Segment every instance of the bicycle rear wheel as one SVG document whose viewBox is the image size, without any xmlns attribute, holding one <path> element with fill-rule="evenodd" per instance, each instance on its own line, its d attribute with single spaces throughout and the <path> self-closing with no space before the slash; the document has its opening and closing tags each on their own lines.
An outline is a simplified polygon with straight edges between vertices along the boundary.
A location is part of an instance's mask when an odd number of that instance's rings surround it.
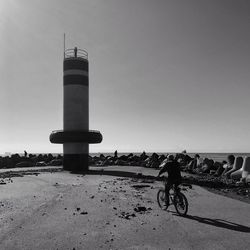
<svg viewBox="0 0 250 250">
<path fill-rule="evenodd" d="M 164 189 L 160 189 L 157 194 L 157 200 L 158 204 L 161 209 L 165 209 L 167 208 L 166 203 L 166 194 Z"/>
<path fill-rule="evenodd" d="M 183 215 L 182 216 L 187 214 L 188 208 L 188 203 L 187 199 L 183 193 L 179 192 L 175 194 L 174 199 L 174 205 L 176 210 L 179 215 Z"/>
</svg>

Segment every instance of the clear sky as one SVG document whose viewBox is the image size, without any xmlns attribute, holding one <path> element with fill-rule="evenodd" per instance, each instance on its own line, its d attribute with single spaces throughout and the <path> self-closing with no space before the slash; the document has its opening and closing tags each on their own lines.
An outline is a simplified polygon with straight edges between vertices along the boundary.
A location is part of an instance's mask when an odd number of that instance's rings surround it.
<svg viewBox="0 0 250 250">
<path fill-rule="evenodd" d="M 189 152 L 250 152 L 250 1 L 244 0 L 81 0 L 0 0 L 0 116 L 0 153 L 9 152 L 62 152 L 62 146 L 49 143 L 49 135 L 52 130 L 62 129 L 63 109 L 63 76 L 62 72 L 63 56 L 63 33 L 66 33 L 66 48 L 77 46 L 88 51 L 90 67 L 90 129 L 96 129 L 102 132 L 104 138 L 103 143 L 89 147 L 92 152 L 127 151 L 180 151 L 185 149 Z"/>
</svg>

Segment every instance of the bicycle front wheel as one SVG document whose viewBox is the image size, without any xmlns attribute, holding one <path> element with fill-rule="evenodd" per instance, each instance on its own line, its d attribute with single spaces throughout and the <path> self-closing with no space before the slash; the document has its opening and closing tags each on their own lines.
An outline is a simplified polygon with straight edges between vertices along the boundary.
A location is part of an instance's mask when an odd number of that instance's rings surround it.
<svg viewBox="0 0 250 250">
<path fill-rule="evenodd" d="M 157 201 L 160 208 L 165 209 L 166 207 L 166 194 L 164 189 L 160 189 L 157 194 Z"/>
<path fill-rule="evenodd" d="M 182 216 L 187 214 L 188 208 L 188 203 L 187 199 L 183 193 L 179 192 L 175 194 L 174 199 L 174 205 L 176 210 L 179 215 L 183 215 Z"/>
</svg>

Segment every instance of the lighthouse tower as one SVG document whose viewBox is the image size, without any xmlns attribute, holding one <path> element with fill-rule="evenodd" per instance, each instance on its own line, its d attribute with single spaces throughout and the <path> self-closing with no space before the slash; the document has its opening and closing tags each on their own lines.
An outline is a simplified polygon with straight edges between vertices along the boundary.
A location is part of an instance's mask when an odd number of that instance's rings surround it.
<svg viewBox="0 0 250 250">
<path fill-rule="evenodd" d="M 63 166 L 65 170 L 76 171 L 84 171 L 88 170 L 89 143 L 100 143 L 102 140 L 102 134 L 98 131 L 89 131 L 89 68 L 88 55 L 86 51 L 76 48 L 72 49 L 67 49 L 64 51 L 63 74 L 63 130 L 53 131 L 50 136 L 50 141 L 53 143 L 63 143 Z"/>
</svg>

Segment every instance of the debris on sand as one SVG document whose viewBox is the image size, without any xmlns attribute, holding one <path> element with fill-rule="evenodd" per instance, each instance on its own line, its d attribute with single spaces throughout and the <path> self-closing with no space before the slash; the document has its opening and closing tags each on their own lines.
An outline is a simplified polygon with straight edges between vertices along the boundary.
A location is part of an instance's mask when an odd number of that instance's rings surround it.
<svg viewBox="0 0 250 250">
<path fill-rule="evenodd" d="M 133 211 L 138 212 L 143 212 L 147 211 L 147 208 L 143 206 L 139 206 L 133 209 L 135 210 Z"/>
<path fill-rule="evenodd" d="M 116 180 L 123 181 L 125 180 L 129 180 L 129 178 L 125 177 L 121 178 L 120 176 L 120 178 L 116 178 Z"/>
<path fill-rule="evenodd" d="M 24 175 L 34 175 L 36 176 L 40 174 L 41 173 L 49 172 L 51 173 L 56 172 L 60 172 L 64 170 L 61 168 L 48 168 L 46 169 L 36 169 L 38 170 L 33 169 L 28 171 L 21 170 L 23 171 L 9 171 L 0 173 L 0 178 L 5 178 L 20 177 L 24 177 Z"/>
<path fill-rule="evenodd" d="M 240 186 L 236 183 L 231 180 L 225 179 L 220 178 L 207 175 L 200 175 L 202 176 L 196 175 L 198 176 L 185 176 L 183 177 L 185 184 L 182 184 L 182 186 L 190 184 L 193 184 L 205 187 L 209 190 L 216 193 L 225 195 L 232 198 L 236 198 L 249 203 L 249 201 L 250 185 L 246 184 Z"/>
<path fill-rule="evenodd" d="M 136 215 L 134 213 L 122 212 L 121 213 L 119 216 L 121 218 L 129 220 L 131 217 L 136 217 Z"/>
<path fill-rule="evenodd" d="M 87 215 L 89 213 L 85 211 L 84 211 L 79 214 L 83 215 Z"/>
<path fill-rule="evenodd" d="M 138 213 L 144 213 L 148 211 L 151 211 L 153 209 L 149 207 L 149 208 L 144 207 L 146 206 L 138 206 L 134 208 L 134 211 Z"/>
<path fill-rule="evenodd" d="M 13 183 L 13 180 L 10 178 L 5 178 L 7 177 L 0 179 L 0 185 L 4 185 L 9 183 Z"/>
</svg>

